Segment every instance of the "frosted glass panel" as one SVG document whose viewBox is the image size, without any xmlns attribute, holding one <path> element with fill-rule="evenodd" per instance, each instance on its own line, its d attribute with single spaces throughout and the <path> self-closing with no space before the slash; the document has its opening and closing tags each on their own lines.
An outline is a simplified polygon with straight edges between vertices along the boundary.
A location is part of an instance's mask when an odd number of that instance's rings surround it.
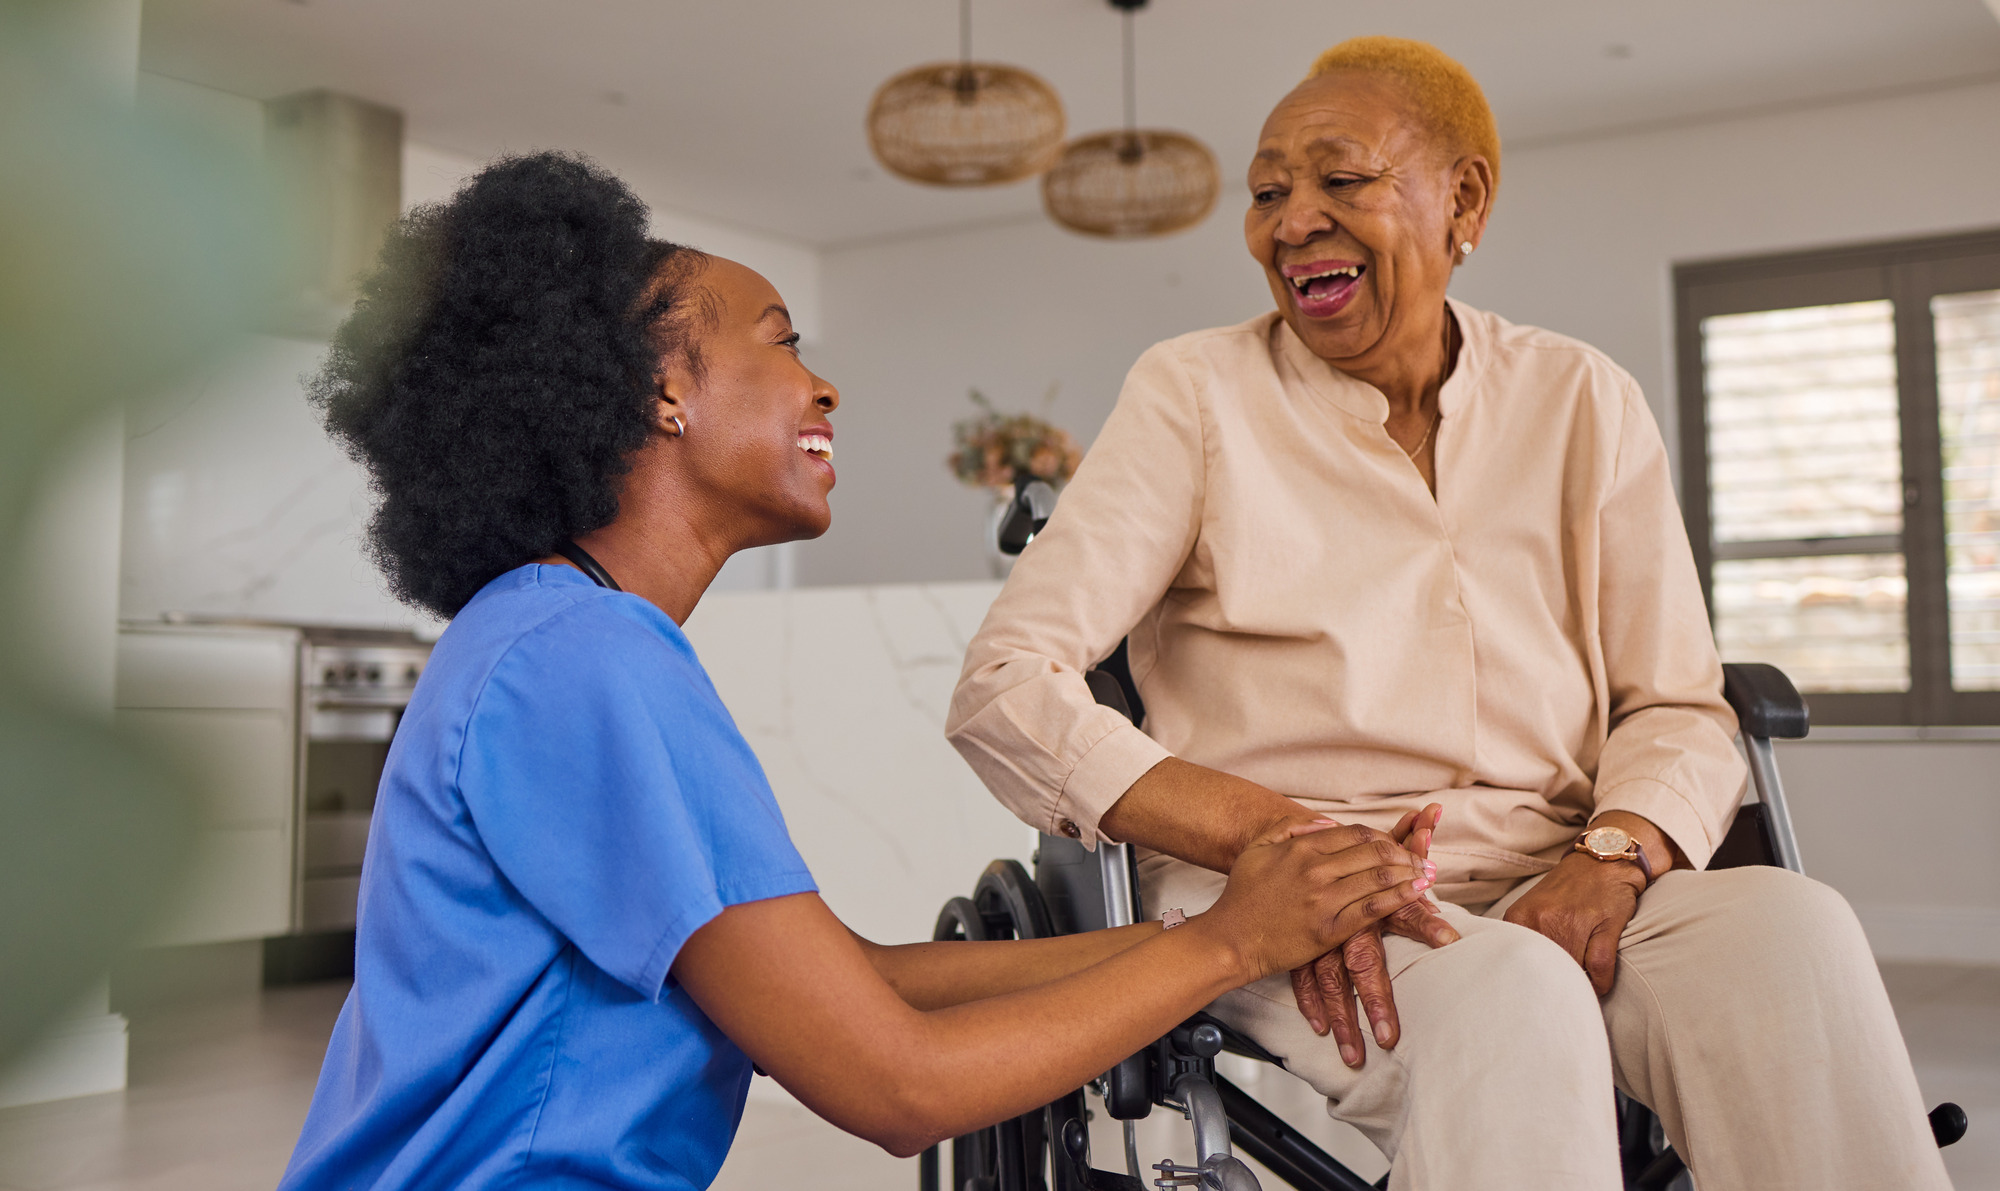
<svg viewBox="0 0 2000 1191">
<path fill-rule="evenodd" d="M 1901 533 L 1902 495 L 1893 305 L 1884 300 L 1714 316 L 1701 321 L 1707 403 L 1712 532 L 1717 543 Z"/>
<path fill-rule="evenodd" d="M 1935 296 L 1931 304 L 1936 339 L 1939 411 L 1943 465 L 1952 682 L 1957 690 L 2000 690 L 2000 290 Z"/>
<path fill-rule="evenodd" d="M 1713 610 L 1718 649 L 1725 661 L 1764 661 L 1784 669 L 1800 690 L 1810 692 L 1887 692 L 1907 690 L 1909 682 L 1906 618 L 1907 588 L 1901 554 L 1880 554 L 1793 558 L 1718 560 L 1713 564 Z"/>
</svg>

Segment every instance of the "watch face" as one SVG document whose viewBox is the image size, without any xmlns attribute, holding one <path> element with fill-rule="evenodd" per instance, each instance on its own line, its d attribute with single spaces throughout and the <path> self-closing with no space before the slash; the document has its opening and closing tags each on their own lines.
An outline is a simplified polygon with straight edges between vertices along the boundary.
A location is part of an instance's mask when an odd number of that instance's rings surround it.
<svg viewBox="0 0 2000 1191">
<path fill-rule="evenodd" d="M 1602 857 L 1618 856 L 1626 852 L 1631 844 L 1631 838 L 1628 833 L 1617 827 L 1607 826 L 1592 829 L 1585 834 L 1582 841 L 1586 849 L 1595 855 Z"/>
</svg>

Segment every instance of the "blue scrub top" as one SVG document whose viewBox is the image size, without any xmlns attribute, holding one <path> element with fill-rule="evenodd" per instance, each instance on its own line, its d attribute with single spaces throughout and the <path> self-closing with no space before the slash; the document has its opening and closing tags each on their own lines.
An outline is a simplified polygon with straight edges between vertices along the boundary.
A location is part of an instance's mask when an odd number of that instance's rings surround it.
<svg viewBox="0 0 2000 1191">
<path fill-rule="evenodd" d="M 739 1123 L 751 1065 L 668 975 L 683 942 L 728 905 L 815 890 L 761 770 L 678 626 L 641 597 L 600 589 L 571 568 L 529 565 L 496 578 L 461 611 L 440 639 L 396 734 L 381 783 L 361 883 L 355 983 L 341 1014 L 283 1188 L 705 1188 L 716 1175 Z"/>
</svg>

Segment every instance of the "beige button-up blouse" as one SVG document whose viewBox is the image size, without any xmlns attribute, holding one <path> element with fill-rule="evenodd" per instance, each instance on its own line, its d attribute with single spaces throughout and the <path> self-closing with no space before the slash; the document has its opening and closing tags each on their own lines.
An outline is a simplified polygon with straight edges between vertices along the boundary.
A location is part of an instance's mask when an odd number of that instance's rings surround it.
<svg viewBox="0 0 2000 1191">
<path fill-rule="evenodd" d="M 1589 345 L 1451 302 L 1464 344 L 1439 397 L 1435 496 L 1385 429 L 1386 398 L 1315 357 L 1275 313 L 1156 344 L 1132 368 L 1116 406 L 1047 527 L 1027 548 L 970 647 L 946 727 L 950 739 L 1001 802 L 1037 829 L 1099 839 L 1098 818 L 1145 772 L 1170 754 L 1255 781 L 1340 820 L 1382 827 L 1434 799 L 1446 808 L 1434 845 L 1441 896 L 1467 904 L 1490 901 L 1522 877 L 1551 868 L 1594 812 L 1628 810 L 1656 823 L 1700 867 L 1719 843 L 1742 793 L 1744 769 L 1661 437 L 1633 379 Z M 1147 712 L 1143 731 L 1093 701 L 1081 675 L 1130 634 L 1132 669 Z"/>
</svg>

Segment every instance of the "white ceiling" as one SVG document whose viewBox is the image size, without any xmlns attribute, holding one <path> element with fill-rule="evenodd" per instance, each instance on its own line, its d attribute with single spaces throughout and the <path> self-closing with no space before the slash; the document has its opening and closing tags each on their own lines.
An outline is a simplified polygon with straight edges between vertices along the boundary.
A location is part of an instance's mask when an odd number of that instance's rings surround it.
<svg viewBox="0 0 2000 1191">
<path fill-rule="evenodd" d="M 261 99 L 321 86 L 402 107 L 413 139 L 475 155 L 552 146 L 588 151 L 662 201 L 720 221 L 820 246 L 1031 214 L 1039 205 L 1034 182 L 987 190 L 937 190 L 901 182 L 872 163 L 861 122 L 874 86 L 901 68 L 956 55 L 958 4 L 943 0 L 144 0 L 143 69 Z M 1432 41 L 1465 62 L 1489 92 L 1506 142 L 1519 145 L 1617 127 L 2000 74 L 2000 23 L 1980 0 L 1397 0 L 1158 0 L 1138 17 L 1140 121 L 1190 131 L 1216 149 L 1225 174 L 1225 211 L 1263 115 L 1323 46 L 1357 33 L 1390 33 Z M 975 57 L 1023 65 L 1049 79 L 1065 100 L 1073 135 L 1117 122 L 1120 22 L 1103 0 L 974 0 Z M 1857 148 L 1857 185 L 1870 169 L 1893 168 L 1893 150 Z"/>
</svg>

